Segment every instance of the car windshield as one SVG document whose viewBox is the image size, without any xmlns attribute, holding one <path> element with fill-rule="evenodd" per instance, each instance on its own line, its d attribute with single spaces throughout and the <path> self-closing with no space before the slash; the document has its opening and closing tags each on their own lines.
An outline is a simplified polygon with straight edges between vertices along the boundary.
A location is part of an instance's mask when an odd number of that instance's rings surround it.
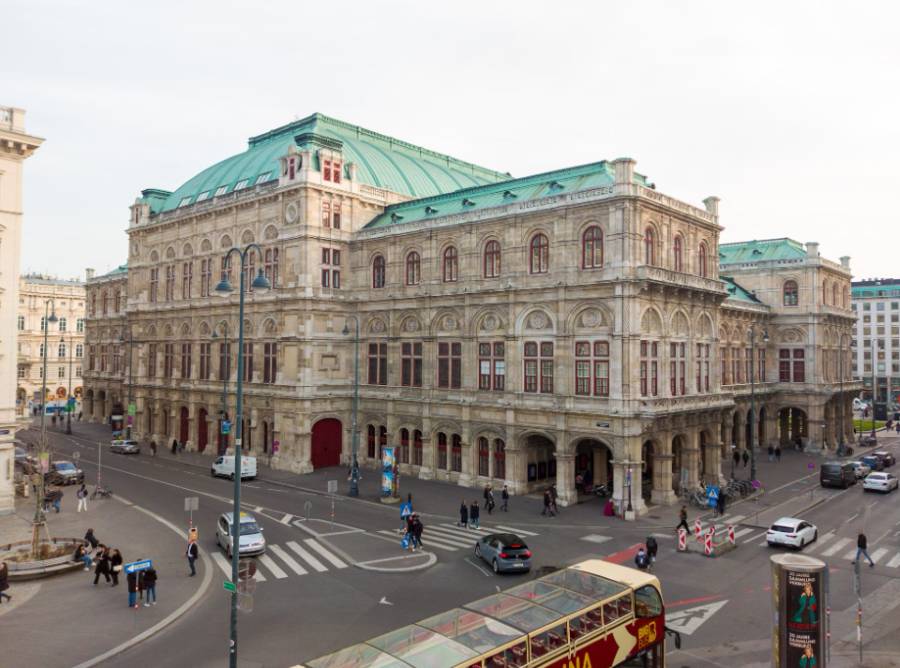
<svg viewBox="0 0 900 668">
<path fill-rule="evenodd" d="M 64 471 L 70 471 L 75 470 L 75 466 L 71 463 L 67 462 L 59 462 L 55 464 L 57 470 Z"/>
<path fill-rule="evenodd" d="M 252 522 L 242 522 L 240 526 L 240 535 L 244 536 L 248 535 L 252 535 L 260 533 L 259 527 L 256 522 L 250 521 Z"/>
</svg>

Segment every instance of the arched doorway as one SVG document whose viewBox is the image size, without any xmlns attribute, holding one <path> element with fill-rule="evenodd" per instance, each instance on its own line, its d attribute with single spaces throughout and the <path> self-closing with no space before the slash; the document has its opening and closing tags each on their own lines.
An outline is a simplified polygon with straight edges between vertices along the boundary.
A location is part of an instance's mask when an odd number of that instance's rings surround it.
<svg viewBox="0 0 900 668">
<path fill-rule="evenodd" d="M 182 407 L 180 410 L 179 435 L 179 440 L 182 445 L 187 442 L 189 438 L 189 411 L 187 407 Z"/>
<path fill-rule="evenodd" d="M 676 435 L 672 441 L 672 485 L 674 492 L 681 494 L 682 483 L 686 483 L 689 478 L 689 473 L 686 467 L 686 459 L 684 456 L 683 449 L 685 445 L 685 438 L 681 435 Z"/>
<path fill-rule="evenodd" d="M 796 445 L 799 439 L 800 444 L 805 446 L 808 441 L 809 435 L 809 428 L 807 414 L 801 409 L 794 407 L 788 407 L 780 410 L 778 414 L 778 418 L 779 442 L 782 447 Z"/>
<path fill-rule="evenodd" d="M 198 440 L 197 447 L 199 452 L 204 452 L 205 449 L 208 443 L 208 411 L 204 408 L 199 409 L 198 422 Z"/>
<path fill-rule="evenodd" d="M 655 447 L 653 441 L 645 441 L 642 446 L 641 461 L 641 489 L 642 497 L 646 500 L 650 500 L 652 495 L 653 485 L 653 473 L 654 455 Z"/>
<path fill-rule="evenodd" d="M 556 482 L 556 472 L 555 445 L 550 439 L 542 435 L 534 434 L 527 437 L 525 445 L 527 456 L 527 463 L 526 476 L 527 482 L 534 486 L 542 484 L 551 484 Z"/>
<path fill-rule="evenodd" d="M 767 412 L 765 406 L 761 406 L 758 411 L 757 445 L 763 447 L 766 445 L 766 416 Z"/>
<path fill-rule="evenodd" d="M 604 443 L 595 439 L 583 439 L 577 443 L 574 467 L 575 481 L 575 488 L 579 495 L 593 495 L 593 486 L 602 484 L 607 485 L 611 491 L 613 476 L 613 459 L 612 450 Z"/>
<path fill-rule="evenodd" d="M 317 421 L 312 429 L 311 442 L 311 462 L 314 469 L 339 465 L 342 448 L 342 425 L 339 419 L 327 418 Z"/>
</svg>

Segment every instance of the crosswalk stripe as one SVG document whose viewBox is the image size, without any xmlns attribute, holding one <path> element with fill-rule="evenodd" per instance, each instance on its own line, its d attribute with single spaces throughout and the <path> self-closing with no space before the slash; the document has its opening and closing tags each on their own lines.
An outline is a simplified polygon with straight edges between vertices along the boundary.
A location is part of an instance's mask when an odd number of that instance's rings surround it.
<svg viewBox="0 0 900 668">
<path fill-rule="evenodd" d="M 481 534 L 474 532 L 468 532 L 465 530 L 459 530 L 447 528 L 445 524 L 438 526 L 433 526 L 426 529 L 426 531 L 435 532 L 439 532 L 445 535 L 454 537 L 458 539 L 467 541 L 479 538 L 482 535 L 488 535 L 486 534 Z"/>
<path fill-rule="evenodd" d="M 884 548 L 879 548 L 874 552 L 870 555 L 873 563 L 878 563 L 880 559 L 884 557 L 888 553 L 888 549 Z"/>
<path fill-rule="evenodd" d="M 823 556 L 832 556 L 851 543 L 851 539 L 847 538 L 841 538 L 834 544 L 829 548 L 823 552 Z"/>
<path fill-rule="evenodd" d="M 337 568 L 342 569 L 347 567 L 347 564 L 327 550 L 313 539 L 306 539 L 304 542 L 311 548 Z"/>
<path fill-rule="evenodd" d="M 845 559 L 851 560 L 855 559 L 857 548 L 853 548 L 843 555 L 844 560 Z"/>
<path fill-rule="evenodd" d="M 808 552 L 816 551 L 822 549 L 824 545 L 833 538 L 835 537 L 835 533 L 830 531 L 825 534 L 818 537 L 816 544 L 809 548 Z"/>
<path fill-rule="evenodd" d="M 745 528 L 735 532 L 735 539 L 737 539 L 745 535 L 754 531 L 754 529 L 752 528 Z"/>
<path fill-rule="evenodd" d="M 726 524 L 737 524 L 747 516 L 744 515 L 738 515 L 731 517 L 726 516 L 725 515 L 726 519 L 720 520 Z"/>
<path fill-rule="evenodd" d="M 759 538 L 766 536 L 767 532 L 768 531 L 764 531 L 760 533 L 749 538 L 744 542 L 747 542 L 755 541 Z M 767 543 L 765 540 L 762 544 L 764 547 Z"/>
<path fill-rule="evenodd" d="M 231 577 L 231 565 L 220 552 L 216 551 L 211 551 L 210 553 L 214 561 L 221 569 L 230 580 Z"/>
<path fill-rule="evenodd" d="M 497 525 L 498 529 L 516 534 L 520 536 L 527 536 L 532 537 L 540 534 L 532 532 L 507 526 Z"/>
<path fill-rule="evenodd" d="M 494 532 L 490 530 L 485 528 L 475 528 L 470 526 L 466 528 L 462 527 L 452 524 L 443 524 L 439 525 L 440 527 L 458 531 L 463 533 L 467 532 L 472 534 L 487 535 Z"/>
<path fill-rule="evenodd" d="M 277 555 L 286 565 L 298 575 L 305 575 L 309 572 L 289 555 L 284 549 L 277 545 L 270 545 L 269 549 Z"/>
<path fill-rule="evenodd" d="M 289 525 L 294 516 L 291 514 L 286 514 L 280 519 L 282 520 L 279 520 L 282 524 Z"/>
<path fill-rule="evenodd" d="M 893 568 L 900 566 L 900 553 L 897 553 L 886 565 L 886 567 Z"/>
<path fill-rule="evenodd" d="M 423 536 L 423 541 L 426 547 L 436 547 L 444 550 L 453 551 L 460 549 L 460 545 L 453 543 L 445 543 L 441 541 L 443 540 L 433 536 L 427 529 Z M 388 530 L 380 530 L 378 533 L 390 536 L 396 538 L 400 538 L 396 532 Z M 442 539 L 445 541 L 448 539 Z"/>
<path fill-rule="evenodd" d="M 282 579 L 288 577 L 286 572 L 278 566 L 272 558 L 265 554 L 263 554 L 258 557 L 258 561 L 264 565 L 277 579 Z M 259 574 L 259 570 L 257 570 L 257 575 Z"/>
<path fill-rule="evenodd" d="M 317 571 L 320 572 L 324 572 L 328 570 L 318 559 L 297 543 L 293 541 L 288 541 L 286 545 Z"/>
</svg>

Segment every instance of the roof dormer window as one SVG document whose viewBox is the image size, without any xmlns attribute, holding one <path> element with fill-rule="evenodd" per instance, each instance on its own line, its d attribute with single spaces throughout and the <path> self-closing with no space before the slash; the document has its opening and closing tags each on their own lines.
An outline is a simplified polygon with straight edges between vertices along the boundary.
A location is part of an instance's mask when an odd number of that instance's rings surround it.
<svg viewBox="0 0 900 668">
<path fill-rule="evenodd" d="M 471 200 L 468 198 L 464 198 L 463 203 L 462 201 L 463 206 L 475 206 L 475 202 Z"/>
<path fill-rule="evenodd" d="M 340 160 L 328 159 L 322 158 L 322 168 L 323 180 L 337 183 L 341 183 L 341 174 L 342 164 Z"/>
<path fill-rule="evenodd" d="M 224 185 L 217 188 L 214 195 L 216 197 L 223 195 L 226 191 L 228 187 Z"/>
<path fill-rule="evenodd" d="M 506 199 L 512 199 L 517 197 L 517 195 L 511 191 L 510 190 L 506 190 L 503 194 L 503 198 Z"/>
<path fill-rule="evenodd" d="M 561 190 L 565 187 L 562 184 L 557 181 L 552 181 L 549 185 L 550 190 Z"/>
<path fill-rule="evenodd" d="M 196 202 L 198 203 L 203 201 L 209 198 L 210 192 L 208 191 L 204 191 L 197 196 Z"/>
<path fill-rule="evenodd" d="M 248 184 L 249 180 L 247 179 L 243 179 L 238 182 L 234 185 L 233 191 L 237 191 L 246 188 Z"/>
<path fill-rule="evenodd" d="M 190 204 L 192 197 L 190 196 L 181 199 L 178 206 L 179 208 L 187 205 Z"/>
<path fill-rule="evenodd" d="M 426 206 L 425 211 L 426 214 L 431 215 L 436 213 L 439 211 L 435 208 L 430 206 Z"/>
<path fill-rule="evenodd" d="M 271 171 L 264 173 L 259 175 L 254 183 L 257 185 L 261 184 L 270 180 L 271 175 Z"/>
</svg>

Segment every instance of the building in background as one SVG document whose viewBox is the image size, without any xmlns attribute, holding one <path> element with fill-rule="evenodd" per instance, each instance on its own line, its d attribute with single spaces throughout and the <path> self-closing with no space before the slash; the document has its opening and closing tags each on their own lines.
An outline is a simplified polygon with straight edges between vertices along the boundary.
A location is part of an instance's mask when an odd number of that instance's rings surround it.
<svg viewBox="0 0 900 668">
<path fill-rule="evenodd" d="M 20 414 L 34 414 L 44 402 L 48 407 L 66 404 L 70 392 L 77 402 L 81 401 L 85 334 L 85 283 L 78 280 L 67 280 L 35 275 L 25 275 L 20 278 L 17 321 L 17 384 L 16 405 Z M 45 304 L 51 298 L 54 303 L 54 310 L 59 322 L 51 323 L 47 335 L 48 342 L 46 396 L 43 400 L 40 395 L 43 385 L 43 360 Z"/>
<path fill-rule="evenodd" d="M 265 295 L 248 294 L 245 316 L 243 448 L 297 473 L 350 461 L 355 334 L 359 325 L 360 460 L 377 467 L 383 446 L 396 446 L 402 474 L 472 486 L 508 484 L 515 493 L 534 492 L 556 483 L 562 504 L 576 502 L 595 483 L 611 483 L 617 508 L 643 514 L 650 503 L 671 503 L 703 481 L 720 481 L 733 448 L 769 443 L 832 448 L 848 434 L 849 359 L 840 378 L 839 341 L 850 337 L 849 265 L 822 259 L 816 246 L 785 239 L 720 245 L 719 200 L 710 196 L 700 208 L 663 194 L 626 157 L 516 178 L 317 114 L 251 138 L 245 151 L 205 169 L 173 192 L 148 188 L 130 209 L 126 311 L 88 320 L 88 348 L 111 356 L 127 325 L 134 338 L 133 370 L 137 436 L 160 443 L 180 439 L 191 449 L 214 454 L 226 448 L 221 417 L 233 412 L 236 371 L 237 298 L 213 294 L 224 271 L 233 285 L 262 271 L 275 287 Z M 122 405 L 124 372 L 94 380 L 88 364 L 85 412 L 105 420 Z M 253 242 L 262 248 L 244 267 L 224 265 L 225 251 Z M 114 288 L 88 282 L 89 303 L 100 290 Z M 751 391 L 756 402 L 755 420 L 750 420 Z"/>
<path fill-rule="evenodd" d="M 16 375 L 17 357 L 16 352 L 17 330 L 18 287 L 23 220 L 23 183 L 24 161 L 41 146 L 43 139 L 27 134 L 25 128 L 25 110 L 0 106 L 0 513 L 7 513 L 13 510 L 13 490 L 14 438 L 19 425 L 16 412 Z"/>
<path fill-rule="evenodd" d="M 853 339 L 853 366 L 854 376 L 861 379 L 865 390 L 864 397 L 871 400 L 873 380 L 878 388 L 874 404 L 874 419 L 884 420 L 893 416 L 900 402 L 900 279 L 877 278 L 852 282 L 852 307 L 857 318 Z"/>
</svg>

